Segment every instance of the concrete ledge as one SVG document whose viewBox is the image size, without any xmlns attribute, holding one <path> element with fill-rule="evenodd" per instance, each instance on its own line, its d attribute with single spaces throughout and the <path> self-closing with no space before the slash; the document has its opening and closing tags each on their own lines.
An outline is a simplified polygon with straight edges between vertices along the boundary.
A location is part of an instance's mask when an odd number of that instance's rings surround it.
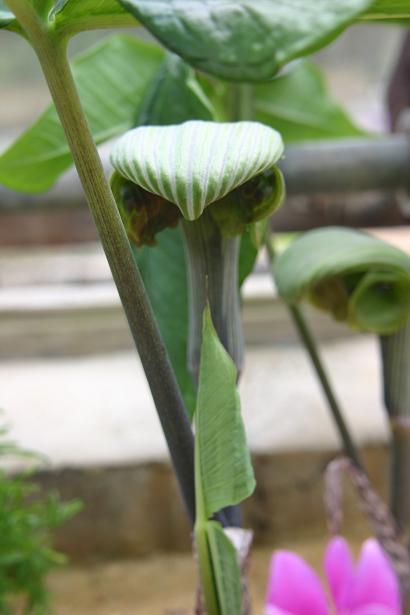
<svg viewBox="0 0 410 615">
<path fill-rule="evenodd" d="M 185 519 L 185 512 L 170 466 L 165 463 L 149 463 L 132 466 L 75 469 L 38 473 L 36 479 L 44 490 L 57 489 L 64 499 L 81 498 L 85 506 L 83 511 L 56 532 L 55 544 L 75 561 L 148 555 L 158 551 L 186 551 L 190 549 L 190 529 Z M 255 455 L 253 460 L 258 484 L 255 494 L 244 504 L 244 523 L 255 531 L 255 545 L 271 546 L 291 539 L 296 540 L 322 536 L 327 532 L 323 503 L 323 472 L 327 464 L 335 455 L 334 451 Z M 381 494 L 385 492 L 387 468 L 387 450 L 383 447 L 369 447 L 362 452 L 375 487 Z M 369 533 L 357 499 L 350 486 L 346 485 L 344 530 L 351 535 Z"/>
</svg>

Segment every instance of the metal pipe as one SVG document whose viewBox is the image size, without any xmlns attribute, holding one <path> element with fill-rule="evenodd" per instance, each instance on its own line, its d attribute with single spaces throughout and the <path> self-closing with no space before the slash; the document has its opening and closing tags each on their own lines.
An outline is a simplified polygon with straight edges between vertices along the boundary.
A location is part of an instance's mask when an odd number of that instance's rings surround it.
<svg viewBox="0 0 410 615">
<path fill-rule="evenodd" d="M 410 188 L 410 140 L 406 134 L 396 134 L 375 138 L 369 138 L 314 142 L 289 146 L 285 152 L 285 157 L 280 166 L 285 176 L 288 196 L 362 192 L 369 191 L 387 191 Z"/>
</svg>

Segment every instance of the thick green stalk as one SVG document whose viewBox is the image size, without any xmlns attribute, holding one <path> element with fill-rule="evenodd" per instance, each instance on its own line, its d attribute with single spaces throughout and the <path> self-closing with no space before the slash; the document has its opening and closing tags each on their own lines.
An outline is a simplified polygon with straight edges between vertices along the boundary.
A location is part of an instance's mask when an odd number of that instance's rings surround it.
<svg viewBox="0 0 410 615">
<path fill-rule="evenodd" d="M 305 319 L 301 308 L 295 305 L 287 305 L 290 315 L 297 330 L 300 338 L 308 354 L 322 388 L 323 393 L 328 403 L 329 408 L 336 425 L 347 456 L 352 460 L 355 465 L 363 471 L 363 466 L 358 451 L 344 419 L 342 412 L 323 364 L 313 335 Z M 266 247 L 271 265 L 274 263 L 275 254 L 270 235 L 268 231 L 266 239 Z"/>
<path fill-rule="evenodd" d="M 189 312 L 188 366 L 196 384 L 198 380 L 202 339 L 203 315 L 206 304 L 209 303 L 213 322 L 219 338 L 236 365 L 239 374 L 242 368 L 243 358 L 243 338 L 239 296 L 238 275 L 238 262 L 240 241 L 240 237 L 224 238 L 208 210 L 204 211 L 200 218 L 192 222 L 184 221 L 183 228 L 188 274 Z"/>
<path fill-rule="evenodd" d="M 193 435 L 181 395 L 147 297 L 141 277 L 133 258 L 131 249 L 107 180 L 82 107 L 68 61 L 65 47 L 41 20 L 28 0 L 7 0 L 8 7 L 13 11 L 37 54 L 62 124 L 91 210 L 138 350 L 147 378 L 169 448 L 171 456 L 189 514 L 193 521 L 195 514 L 194 473 L 194 452 Z"/>
<path fill-rule="evenodd" d="M 389 416 L 392 436 L 391 443 L 391 484 L 390 502 L 392 512 L 401 529 L 410 531 L 410 321 L 396 333 L 381 337 L 381 347 L 385 405 Z"/>
</svg>

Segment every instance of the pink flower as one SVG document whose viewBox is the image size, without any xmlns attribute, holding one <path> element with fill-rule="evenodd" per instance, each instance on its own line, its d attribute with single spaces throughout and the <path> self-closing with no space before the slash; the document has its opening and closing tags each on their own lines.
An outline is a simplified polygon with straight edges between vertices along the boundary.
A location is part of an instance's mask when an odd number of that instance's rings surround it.
<svg viewBox="0 0 410 615">
<path fill-rule="evenodd" d="M 266 615 L 401 615 L 400 593 L 397 579 L 389 560 L 375 539 L 369 539 L 364 543 L 358 563 L 354 565 L 349 546 L 343 538 L 338 537 L 331 540 L 326 550 L 324 566 L 330 592 L 331 602 L 328 598 L 317 575 L 304 560 L 292 552 L 282 551 L 275 553 L 272 559 L 266 603 Z"/>
</svg>

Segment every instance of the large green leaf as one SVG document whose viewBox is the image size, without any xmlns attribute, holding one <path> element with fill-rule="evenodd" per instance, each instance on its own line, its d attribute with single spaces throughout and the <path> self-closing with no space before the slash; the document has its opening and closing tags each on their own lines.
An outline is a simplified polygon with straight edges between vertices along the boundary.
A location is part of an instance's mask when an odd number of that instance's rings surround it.
<svg viewBox="0 0 410 615">
<path fill-rule="evenodd" d="M 112 35 L 73 61 L 73 70 L 83 104 L 96 142 L 101 143 L 127 130 L 133 125 L 147 89 L 151 84 L 163 59 L 163 53 L 156 47 L 126 35 Z M 47 110 L 7 151 L 0 156 L 0 182 L 9 188 L 21 191 L 36 192 L 47 190 L 73 162 L 65 136 L 54 106 L 50 106 Z"/>
<path fill-rule="evenodd" d="M 230 80 L 242 80 L 257 81 L 271 78 L 281 66 L 290 60 L 315 51 L 329 43 L 347 26 L 361 16 L 363 12 L 372 6 L 375 0 L 257 0 L 183 0 L 120 0 L 121 4 L 135 15 L 167 48 L 181 56 L 189 63 L 202 70 Z"/>
<path fill-rule="evenodd" d="M 136 27 L 138 24 L 135 18 L 118 3 L 117 0 L 57 0 L 51 13 L 50 18 L 56 30 L 60 33 L 71 35 L 82 31 L 101 28 L 128 27 L 126 26 Z"/>
<path fill-rule="evenodd" d="M 374 20 L 402 20 L 400 19 L 409 20 L 410 18 L 410 5 L 409 0 L 377 0 L 373 6 L 368 10 L 363 19 Z"/>
<path fill-rule="evenodd" d="M 391 333 L 401 327 L 410 315 L 410 257 L 400 250 L 373 237 L 357 231 L 335 228 L 328 228 L 308 232 L 291 244 L 276 260 L 274 266 L 274 274 L 280 295 L 289 303 L 295 303 L 307 297 L 314 305 L 331 313 L 333 317 L 361 330 L 384 334 Z"/>
<path fill-rule="evenodd" d="M 338 104 L 330 96 L 322 73 L 312 62 L 304 61 L 299 63 L 293 68 L 270 82 L 256 85 L 255 89 L 254 100 L 255 119 L 273 127 L 280 132 L 285 142 L 291 142 L 318 139 L 354 137 L 362 136 L 363 132 L 358 128 Z"/>
<path fill-rule="evenodd" d="M 192 119 L 214 120 L 214 110 L 211 103 L 198 82 L 193 70 L 176 55 L 168 53 L 143 103 L 139 116 L 139 125 L 166 125 L 179 124 Z"/>
<path fill-rule="evenodd" d="M 255 481 L 241 415 L 240 401 L 236 386 L 236 369 L 232 360 L 222 345 L 218 338 L 211 319 L 209 308 L 204 313 L 203 333 L 197 403 L 195 415 L 196 435 L 196 453 L 195 462 L 196 486 L 198 497 L 198 516 L 203 520 L 208 519 L 220 509 L 237 504 L 251 495 L 255 486 Z"/>
<path fill-rule="evenodd" d="M 126 133 L 113 148 L 111 155 L 111 161 L 115 169 L 123 176 L 150 192 L 156 194 L 177 205 L 185 218 L 192 221 L 198 218 L 209 204 L 219 200 L 249 180 L 275 165 L 283 153 L 283 145 L 280 135 L 274 130 L 256 122 L 221 123 L 197 121 L 191 121 L 175 126 L 154 126 L 140 127 Z"/>
<path fill-rule="evenodd" d="M 141 273 L 165 344 L 191 419 L 195 410 L 196 395 L 191 376 L 187 367 L 188 311 L 188 302 L 187 279 L 183 241 L 180 229 L 170 229 L 158 234 L 156 248 L 148 247 L 139 248 L 133 247 L 134 256 Z"/>
</svg>

